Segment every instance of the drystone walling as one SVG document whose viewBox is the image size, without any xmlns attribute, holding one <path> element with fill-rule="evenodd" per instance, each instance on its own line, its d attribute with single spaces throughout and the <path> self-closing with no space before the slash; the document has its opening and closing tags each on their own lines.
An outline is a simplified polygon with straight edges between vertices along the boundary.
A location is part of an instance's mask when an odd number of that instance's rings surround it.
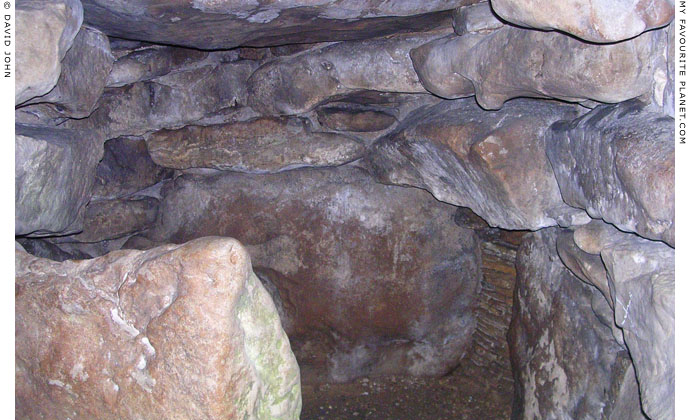
<svg viewBox="0 0 690 420">
<path fill-rule="evenodd" d="M 673 95 L 674 5 L 672 0 L 457 0 L 187 1 L 18 0 L 17 27 L 15 198 L 16 268 L 16 417 L 23 419 L 298 419 L 302 405 L 301 385 L 389 375 L 442 376 L 462 366 L 475 380 L 489 382 L 505 404 L 485 418 L 540 419 L 674 419 L 674 192 Z"/>
</svg>

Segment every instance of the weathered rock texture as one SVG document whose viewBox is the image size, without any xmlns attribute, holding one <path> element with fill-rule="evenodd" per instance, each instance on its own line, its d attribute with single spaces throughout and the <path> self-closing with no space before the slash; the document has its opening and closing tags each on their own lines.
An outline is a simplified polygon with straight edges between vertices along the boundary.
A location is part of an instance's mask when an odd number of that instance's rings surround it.
<svg viewBox="0 0 690 420">
<path fill-rule="evenodd" d="M 157 0 L 138 0 L 125 2 L 107 2 L 99 0 L 84 0 L 85 21 L 112 36 L 205 49 L 228 49 L 240 46 L 264 46 L 362 39 L 375 37 L 401 31 L 420 31 L 448 21 L 448 13 L 433 13 L 450 10 L 461 5 L 473 3 L 478 0 L 461 0 L 420 2 L 416 0 L 405 0 L 393 3 L 380 0 L 353 0 L 337 1 L 333 0 L 276 2 L 268 1 L 195 0 L 191 2 L 172 2 Z"/>
<path fill-rule="evenodd" d="M 86 206 L 83 223 L 84 227 L 83 231 L 73 237 L 76 241 L 85 242 L 97 242 L 105 240 L 115 239 L 144 230 L 155 222 L 158 208 L 158 200 L 150 197 L 135 199 L 104 200 L 92 201 Z"/>
<path fill-rule="evenodd" d="M 518 100 L 508 103 L 501 111 L 487 112 L 478 107 L 472 99 L 444 103 L 422 110 L 407 118 L 396 132 L 376 142 L 366 160 L 381 182 L 415 186 L 429 190 L 440 201 L 470 208 L 493 226 L 509 229 L 537 229 L 548 226 L 586 223 L 589 219 L 584 212 L 570 208 L 563 201 L 545 152 L 544 135 L 550 124 L 562 118 L 573 118 L 576 114 L 572 106 L 529 100 Z"/>
<path fill-rule="evenodd" d="M 522 96 L 542 98 L 554 98 L 571 102 L 591 100 L 608 103 L 619 102 L 645 95 L 651 95 L 655 69 L 667 67 L 664 52 L 666 41 L 664 31 L 651 31 L 625 42 L 603 45 L 585 43 L 561 33 L 536 31 L 509 26 L 505 26 L 487 34 L 476 33 L 459 36 L 451 35 L 412 50 L 410 54 L 415 68 L 424 87 L 431 92 L 442 97 L 451 99 L 475 95 L 480 105 L 487 109 L 498 109 L 509 99 Z"/>
<path fill-rule="evenodd" d="M 96 168 L 96 179 L 93 191 L 93 197 L 111 199 L 124 197 L 142 190 L 172 176 L 173 170 L 160 167 L 152 161 L 143 138 L 137 138 L 121 137 L 105 142 L 103 157 Z"/>
<path fill-rule="evenodd" d="M 524 238 L 517 257 L 517 282 L 509 340 L 515 380 L 514 419 L 579 419 L 590 418 L 595 419 L 624 418 L 642 419 L 636 386 L 629 384 L 631 365 L 627 350 L 615 341 L 608 324 L 601 323 L 592 310 L 592 299 L 596 296 L 604 300 L 597 290 L 576 278 L 561 262 L 556 251 L 557 227 L 529 234 Z M 612 417 L 612 413 L 625 413 L 625 417 Z M 629 403 L 638 403 L 637 408 Z"/>
<path fill-rule="evenodd" d="M 102 33 L 84 25 L 74 39 L 72 46 L 66 54 L 62 62 L 62 71 L 55 87 L 47 94 L 30 100 L 27 104 L 45 102 L 54 104 L 61 114 L 74 118 L 83 118 L 88 116 L 94 109 L 103 91 L 114 60 L 107 37 Z"/>
<path fill-rule="evenodd" d="M 167 74 L 174 70 L 178 71 L 193 63 L 197 63 L 208 57 L 208 52 L 180 48 L 157 46 L 153 45 L 135 49 L 118 58 L 115 62 L 107 80 L 107 87 L 120 87 L 137 82 L 150 80 Z"/>
<path fill-rule="evenodd" d="M 574 121 L 564 121 L 553 125 L 547 134 L 547 154 L 555 173 L 564 201 L 572 206 L 585 209 L 592 218 L 601 218 L 625 231 L 634 232 L 649 239 L 660 239 L 673 246 L 675 242 L 675 161 L 673 127 L 673 119 L 660 113 L 649 111 L 637 100 L 613 106 L 602 106 Z"/>
<path fill-rule="evenodd" d="M 418 34 L 400 35 L 356 42 L 343 42 L 330 45 L 290 57 L 284 57 L 270 62 L 259 68 L 249 79 L 249 104 L 256 110 L 265 114 L 296 114 L 305 112 L 328 100 L 361 90 L 372 90 L 386 92 L 413 93 L 426 92 L 416 74 L 409 56 L 410 50 L 446 34 L 448 30 Z"/>
<path fill-rule="evenodd" d="M 491 5 L 494 11 L 507 21 L 523 26 L 546 30 L 554 29 L 570 33 L 587 41 L 605 43 L 621 41 L 634 37 L 649 29 L 657 28 L 668 24 L 674 17 L 674 0 L 627 0 L 615 2 L 603 0 L 568 0 L 555 2 L 548 0 L 491 0 Z"/>
<path fill-rule="evenodd" d="M 593 280 L 594 285 L 603 291 L 609 306 L 594 310 L 600 317 L 606 308 L 609 314 L 614 311 L 616 327 L 622 329 L 624 342 L 631 355 L 640 389 L 643 410 L 651 419 L 674 419 L 674 365 L 675 358 L 674 321 L 675 317 L 674 302 L 675 251 L 661 242 L 646 240 L 635 235 L 623 233 L 598 220 L 576 230 L 572 240 L 582 252 L 578 255 L 572 254 L 568 265 L 577 275 L 580 268 L 588 275 L 583 281 Z M 598 257 L 598 264 L 592 262 L 593 257 Z M 559 254 L 562 247 L 559 241 Z"/>
<path fill-rule="evenodd" d="M 41 236 L 58 233 L 68 233 L 78 231 L 81 227 L 80 212 L 91 196 L 91 189 L 94 182 L 96 167 L 103 153 L 102 141 L 96 134 L 73 130 L 31 126 L 15 124 L 15 234 Z"/>
<path fill-rule="evenodd" d="M 179 128 L 215 114 L 233 110 L 241 104 L 246 103 L 246 81 L 256 65 L 246 60 L 238 63 L 210 64 L 189 70 L 171 73 L 151 80 L 127 85 L 123 87 L 106 89 L 97 104 L 98 109 L 88 118 L 81 120 L 72 120 L 65 124 L 70 127 L 93 130 L 103 133 L 105 138 L 113 138 L 121 136 L 146 134 L 164 128 Z"/>
<path fill-rule="evenodd" d="M 288 118 L 261 117 L 247 121 L 203 127 L 197 126 L 189 126 L 176 130 L 161 130 L 150 135 L 147 140 L 147 147 L 153 161 L 164 167 L 177 169 L 200 168 L 210 168 L 249 172 L 275 172 L 286 169 L 307 166 L 336 166 L 355 160 L 364 154 L 364 146 L 353 139 L 334 133 L 313 132 L 308 120 L 294 117 Z"/>
<path fill-rule="evenodd" d="M 49 92 L 57 83 L 61 70 L 61 61 L 70 47 L 82 23 L 83 15 L 82 4 L 77 0 L 28 0 L 17 3 L 15 12 L 17 27 L 16 32 L 17 42 L 16 55 L 15 104 L 20 104 L 32 98 Z"/>
<path fill-rule="evenodd" d="M 95 260 L 59 263 L 33 257 L 22 251 L 16 251 L 16 416 L 25 419 L 59 418 L 84 419 L 236 419 L 298 419 L 301 405 L 299 370 L 271 299 L 252 271 L 248 254 L 238 242 L 232 239 L 206 238 L 181 246 L 168 245 L 148 251 L 119 251 Z"/>
<path fill-rule="evenodd" d="M 257 273 L 271 290 L 305 377 L 310 380 L 328 375 L 332 380 L 347 380 L 360 375 L 410 374 L 415 375 L 442 375 L 457 365 L 467 348 L 476 322 L 472 311 L 480 278 L 478 245 L 471 231 L 452 224 L 453 207 L 438 202 L 424 191 L 377 184 L 357 168 L 341 167 L 336 169 L 301 169 L 273 175 L 253 175 L 231 174 L 205 178 L 188 176 L 179 177 L 165 190 L 157 225 L 148 236 L 155 241 L 183 242 L 193 238 L 210 235 L 234 236 L 247 244 Z"/>
</svg>

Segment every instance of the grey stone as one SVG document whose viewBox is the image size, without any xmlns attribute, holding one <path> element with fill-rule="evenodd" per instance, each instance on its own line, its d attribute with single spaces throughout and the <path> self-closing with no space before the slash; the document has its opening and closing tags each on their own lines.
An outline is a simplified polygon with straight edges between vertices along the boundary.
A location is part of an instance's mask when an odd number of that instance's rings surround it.
<svg viewBox="0 0 690 420">
<path fill-rule="evenodd" d="M 674 0 L 628 0 L 612 2 L 607 0 L 566 0 L 562 1 L 540 0 L 491 0 L 491 5 L 497 14 L 506 20 L 521 26 L 547 30 L 559 30 L 591 42 L 608 43 L 626 40 L 637 36 L 645 31 L 667 25 L 674 17 Z"/>
<path fill-rule="evenodd" d="M 146 46 L 148 47 L 138 48 L 117 59 L 108 77 L 107 84 L 108 87 L 120 87 L 130 84 L 142 81 L 147 81 L 167 74 L 174 70 L 184 69 L 188 65 L 202 60 L 208 57 L 208 52 L 190 49 L 161 46 Z"/>
<path fill-rule="evenodd" d="M 536 31 L 509 26 L 505 26 L 487 34 L 472 33 L 461 36 L 452 35 L 429 43 L 411 51 L 412 61 L 422 83 L 427 90 L 442 97 L 450 99 L 475 95 L 479 104 L 486 109 L 499 109 L 507 99 L 521 97 L 554 98 L 570 102 L 582 102 L 588 100 L 610 103 L 623 101 L 652 93 L 655 69 L 667 66 L 664 54 L 666 39 L 664 31 L 650 31 L 631 40 L 614 44 L 600 45 L 585 43 L 562 33 Z"/>
<path fill-rule="evenodd" d="M 553 121 L 576 116 L 574 108 L 567 105 L 523 99 L 509 102 L 501 111 L 487 112 L 479 108 L 472 99 L 444 103 L 422 110 L 407 118 L 394 133 L 377 141 L 365 159 L 380 182 L 425 188 L 441 201 L 470 208 L 491 225 L 507 229 L 538 229 L 546 226 L 580 224 L 588 223 L 589 219 L 585 213 L 567 206 L 563 201 L 545 152 L 544 134 Z"/>
<path fill-rule="evenodd" d="M 612 297 L 615 304 L 615 322 L 623 331 L 624 339 L 632 357 L 640 389 L 643 410 L 652 419 L 670 420 L 675 418 L 675 251 L 663 243 L 646 240 L 630 234 L 620 234 L 625 236 L 618 244 L 602 250 L 601 256 L 608 272 Z"/>
<path fill-rule="evenodd" d="M 47 94 L 30 100 L 27 104 L 45 102 L 54 104 L 60 113 L 71 118 L 83 118 L 88 116 L 94 109 L 98 100 L 103 92 L 107 78 L 111 70 L 114 58 L 111 53 L 108 38 L 102 33 L 84 25 L 74 39 L 72 46 L 67 53 L 62 61 L 62 71 L 55 87 Z"/>
<path fill-rule="evenodd" d="M 93 198 L 110 199 L 125 197 L 152 186 L 165 179 L 172 177 L 174 170 L 159 166 L 154 163 L 149 154 L 144 139 L 135 137 L 122 137 L 109 140 L 104 144 L 104 154 L 96 169 L 96 179 L 93 189 Z"/>
<path fill-rule="evenodd" d="M 600 218 L 625 231 L 634 232 L 649 239 L 660 239 L 673 246 L 675 242 L 675 155 L 674 150 L 673 119 L 663 114 L 649 111 L 638 100 L 612 106 L 601 106 L 573 122 L 565 121 L 554 124 L 546 135 L 546 150 L 557 179 L 564 201 L 572 206 L 585 209 L 592 218 Z"/>
<path fill-rule="evenodd" d="M 563 265 L 556 253 L 556 239 L 559 229 L 551 228 L 526 235 L 519 249 L 516 266 L 518 273 L 511 326 L 508 337 L 516 384 L 512 419 L 613 419 L 610 413 L 621 410 L 620 399 L 630 400 L 629 384 L 625 380 L 631 365 L 627 351 L 615 341 L 609 328 L 598 321 L 591 307 L 592 296 L 600 292 L 575 278 Z M 642 418 L 639 408 L 636 418 Z"/>
<path fill-rule="evenodd" d="M 453 13 L 453 25 L 456 35 L 462 35 L 472 33 L 487 33 L 505 26 L 494 14 L 488 2 L 483 2 L 455 9 Z"/>
<path fill-rule="evenodd" d="M 71 233 L 81 229 L 81 210 L 90 198 L 96 167 L 103 153 L 102 145 L 103 139 L 94 133 L 65 129 L 32 126 L 15 124 L 15 235 L 42 236 L 59 233 Z"/>
<path fill-rule="evenodd" d="M 48 93 L 57 83 L 61 70 L 61 61 L 70 47 L 82 24 L 83 14 L 82 5 L 79 0 L 23 0 L 16 5 L 16 65 L 15 88 L 15 105 L 21 104 L 34 97 Z"/>
<path fill-rule="evenodd" d="M 264 114 L 299 114 L 310 110 L 331 99 L 361 90 L 373 90 L 383 92 L 418 93 L 426 92 L 416 74 L 409 56 L 410 50 L 443 35 L 449 30 L 441 30 L 427 33 L 403 35 L 353 42 L 342 42 L 315 49 L 293 56 L 279 58 L 260 67 L 249 79 L 249 103 L 252 108 Z"/>
<path fill-rule="evenodd" d="M 196 0 L 189 2 L 174 2 L 147 0 L 110 1 L 96 0 L 83 0 L 85 21 L 111 36 L 210 50 L 229 49 L 239 46 L 263 47 L 289 44 L 366 39 L 403 31 L 421 31 L 448 23 L 449 11 L 460 6 L 473 3 L 478 0 L 460 0 L 420 2 L 416 0 L 405 0 L 393 2 L 385 0 L 328 0 L 315 2 L 310 0 L 270 1 Z"/>
<path fill-rule="evenodd" d="M 148 81 L 135 83 L 124 87 L 106 89 L 98 103 L 98 108 L 88 119 L 68 121 L 65 126 L 102 132 L 105 138 L 113 138 L 121 136 L 143 135 L 164 128 L 179 128 L 224 111 L 236 111 L 246 100 L 246 81 L 256 65 L 248 61 L 244 61 L 236 63 L 211 64 L 195 69 L 173 73 Z"/>
<path fill-rule="evenodd" d="M 211 168 L 254 173 L 261 172 L 273 172 L 300 167 L 336 166 L 355 160 L 364 154 L 364 146 L 347 136 L 332 133 L 314 132 L 306 119 L 294 117 L 261 117 L 247 121 L 202 127 L 198 126 L 189 126 L 176 130 L 161 130 L 150 135 L 147 139 L 148 150 L 154 162 L 164 167 L 179 169 L 198 168 Z"/>
</svg>

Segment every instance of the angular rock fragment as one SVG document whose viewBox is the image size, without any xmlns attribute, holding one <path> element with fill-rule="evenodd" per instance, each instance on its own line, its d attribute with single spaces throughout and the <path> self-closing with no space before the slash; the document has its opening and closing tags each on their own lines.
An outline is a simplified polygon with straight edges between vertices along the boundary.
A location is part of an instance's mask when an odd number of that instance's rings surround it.
<svg viewBox="0 0 690 420">
<path fill-rule="evenodd" d="M 271 299 L 252 271 L 248 254 L 235 239 L 205 238 L 183 245 L 168 245 L 148 251 L 118 251 L 94 260 L 59 263 L 31 256 L 22 251 L 16 251 L 16 375 L 16 416 L 25 419 L 60 418 L 110 420 L 136 418 L 148 420 L 181 418 L 192 419 L 298 419 L 301 406 L 299 370 Z"/>
<path fill-rule="evenodd" d="M 63 234 L 79 231 L 81 227 L 80 213 L 84 205 L 89 201 L 95 177 L 95 171 L 103 152 L 102 144 L 103 140 L 95 133 L 66 129 L 30 126 L 21 124 L 15 124 L 15 235 L 42 236 L 59 233 Z"/>
<path fill-rule="evenodd" d="M 442 30 L 428 33 L 395 36 L 355 42 L 344 42 L 330 45 L 293 56 L 279 58 L 260 67 L 249 79 L 249 103 L 252 108 L 264 114 L 299 114 L 310 110 L 328 100 L 361 90 L 372 90 L 384 92 L 419 93 L 426 92 L 420 83 L 409 57 L 410 50 L 441 36 L 448 32 Z"/>
<path fill-rule="evenodd" d="M 582 102 L 588 100 L 608 103 L 619 102 L 645 95 L 651 95 L 655 69 L 667 67 L 664 52 L 666 41 L 664 31 L 650 31 L 631 40 L 615 44 L 599 45 L 585 43 L 562 33 L 536 31 L 509 26 L 505 26 L 487 34 L 473 33 L 458 37 L 454 35 L 436 40 L 411 51 L 412 61 L 422 83 L 427 90 L 442 97 L 451 99 L 476 95 L 478 103 L 485 109 L 498 109 L 509 99 L 519 97 L 554 98 L 570 102 Z"/>
<path fill-rule="evenodd" d="M 114 58 L 110 50 L 108 38 L 102 33 L 84 25 L 74 39 L 72 46 L 67 53 L 62 61 L 62 71 L 55 87 L 47 94 L 33 99 L 26 103 L 49 103 L 54 104 L 60 113 L 71 118 L 83 118 L 88 116 L 94 109 L 102 93 L 113 64 Z"/>
<path fill-rule="evenodd" d="M 628 0 L 612 2 L 605 0 L 567 0 L 554 2 L 549 0 L 491 0 L 492 9 L 504 19 L 517 25 L 546 30 L 558 30 L 569 33 L 584 40 L 599 43 L 609 43 L 630 39 L 648 30 L 666 25 L 674 18 L 674 0 Z"/>
<path fill-rule="evenodd" d="M 487 112 L 479 108 L 472 99 L 444 103 L 422 110 L 407 118 L 396 132 L 377 141 L 365 159 L 381 182 L 425 188 L 441 201 L 470 208 L 491 225 L 507 229 L 538 229 L 546 226 L 580 224 L 586 223 L 589 219 L 584 212 L 569 207 L 563 201 L 545 152 L 544 133 L 553 122 L 563 118 L 571 118 L 576 115 L 573 106 L 522 99 L 509 102 L 501 111 Z"/>
<path fill-rule="evenodd" d="M 70 252 L 66 251 L 56 244 L 46 239 L 34 238 L 17 238 L 16 240 L 23 248 L 27 252 L 35 256 L 61 262 L 72 259 L 87 259 L 92 257 L 87 254 L 79 252 Z"/>
<path fill-rule="evenodd" d="M 61 70 L 61 61 L 69 49 L 82 23 L 83 15 L 82 5 L 79 0 L 52 0 L 38 1 L 21 1 L 16 5 L 17 41 L 16 55 L 15 106 L 32 98 L 49 92 L 57 83 Z"/>
<path fill-rule="evenodd" d="M 233 236 L 247 244 L 257 274 L 270 287 L 306 380 L 349 380 L 362 375 L 442 375 L 457 365 L 470 344 L 475 322 L 472 310 L 480 277 L 478 245 L 471 230 L 456 226 L 451 219 L 456 208 L 438 201 L 422 190 L 380 185 L 356 167 L 343 166 L 329 169 L 301 169 L 266 175 L 226 174 L 210 177 L 183 175 L 165 187 L 157 225 L 146 234 L 153 241 L 183 242 L 193 238 L 210 235 Z"/>
<path fill-rule="evenodd" d="M 615 341 L 609 328 L 598 321 L 591 307 L 592 296 L 600 292 L 575 278 L 561 263 L 556 252 L 556 238 L 559 229 L 553 228 L 526 235 L 518 252 L 517 267 L 518 274 L 512 320 L 508 338 L 516 383 L 513 419 L 551 418 L 556 419 L 613 418 L 610 413 L 627 410 L 631 419 L 643 419 L 639 405 L 634 407 L 637 388 L 624 379 L 629 376 L 631 363 L 627 351 Z M 634 404 L 622 408 L 622 402 Z"/>
<path fill-rule="evenodd" d="M 577 120 L 560 122 L 551 127 L 546 136 L 546 151 L 556 176 L 564 201 L 572 206 L 585 209 L 592 218 L 601 218 L 622 230 L 633 232 L 650 239 L 660 239 L 673 246 L 675 242 L 675 161 L 673 127 L 673 118 L 648 110 L 638 100 L 612 106 L 601 106 Z"/>
<path fill-rule="evenodd" d="M 364 152 L 364 146 L 352 139 L 343 135 L 331 133 L 313 132 L 308 121 L 302 118 L 291 117 L 287 118 L 262 117 L 252 120 L 227 124 L 202 127 L 198 126 L 189 126 L 176 130 L 161 130 L 150 135 L 147 140 L 147 147 L 153 161 L 164 167 L 177 169 L 200 168 L 211 168 L 247 172 L 273 172 L 305 166 L 336 166 L 358 159 Z"/>
<path fill-rule="evenodd" d="M 111 199 L 120 198 L 142 190 L 172 176 L 174 170 L 157 166 L 151 159 L 146 146 L 146 142 L 141 138 L 120 137 L 115 139 L 109 140 L 104 144 L 104 154 L 96 169 L 96 179 L 93 189 L 93 198 Z"/>
<path fill-rule="evenodd" d="M 458 0 L 423 2 L 416 0 L 404 0 L 393 2 L 385 0 L 327 0 L 270 1 L 196 0 L 189 2 L 166 2 L 147 0 L 130 0 L 125 3 L 96 0 L 83 0 L 85 21 L 111 36 L 140 40 L 169 45 L 177 45 L 209 50 L 229 49 L 239 46 L 263 47 L 331 41 L 357 40 L 381 36 L 402 31 L 421 31 L 448 23 L 448 11 L 465 4 L 473 3 L 478 0 Z"/>
</svg>

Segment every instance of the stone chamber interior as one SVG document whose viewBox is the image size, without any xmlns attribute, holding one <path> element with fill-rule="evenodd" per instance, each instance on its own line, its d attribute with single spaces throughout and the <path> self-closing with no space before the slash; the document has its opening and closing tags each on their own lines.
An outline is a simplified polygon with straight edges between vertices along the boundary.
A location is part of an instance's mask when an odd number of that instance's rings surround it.
<svg viewBox="0 0 690 420">
<path fill-rule="evenodd" d="M 370 0 L 205 0 L 181 1 L 21 0 L 16 3 L 17 53 L 15 130 L 16 246 L 15 415 L 21 419 L 674 419 L 674 5 L 672 0 L 504 0 L 400 1 Z"/>
</svg>

